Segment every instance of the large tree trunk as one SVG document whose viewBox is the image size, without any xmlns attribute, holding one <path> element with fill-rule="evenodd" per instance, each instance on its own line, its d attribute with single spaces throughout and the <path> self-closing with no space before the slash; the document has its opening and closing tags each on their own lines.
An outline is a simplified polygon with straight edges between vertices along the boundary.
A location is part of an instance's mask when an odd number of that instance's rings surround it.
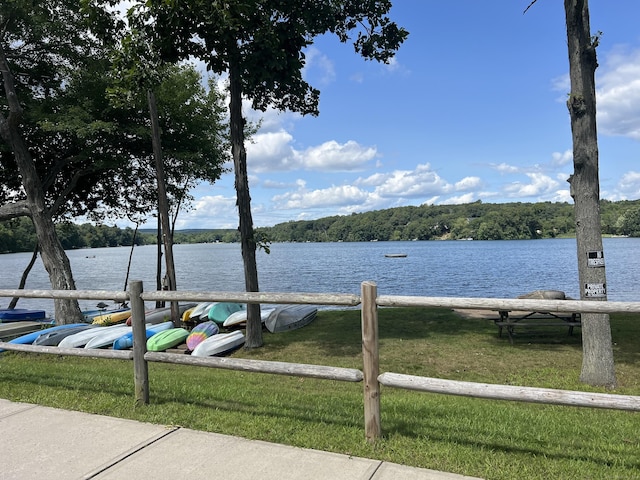
<svg viewBox="0 0 640 480">
<path fill-rule="evenodd" d="M 565 4 L 571 83 L 571 90 L 568 102 L 572 128 L 574 173 L 569 180 L 575 204 L 575 216 L 580 293 L 583 300 L 606 301 L 606 278 L 601 230 L 599 188 L 598 153 L 596 119 L 595 74 L 597 63 L 596 54 L 597 38 L 591 38 L 588 5 L 588 0 L 565 0 Z M 616 382 L 609 315 L 604 314 L 582 314 L 583 360 L 580 379 L 584 383 L 615 388 Z"/>
<path fill-rule="evenodd" d="M 26 203 L 33 222 L 44 266 L 49 275 L 52 288 L 58 290 L 75 290 L 75 283 L 73 279 L 70 263 L 56 233 L 54 224 L 50 211 L 46 208 L 44 192 L 31 155 L 19 131 L 19 127 L 22 117 L 22 110 L 15 91 L 13 77 L 5 56 L 4 48 L 0 44 L 0 69 L 2 73 L 5 93 L 9 109 L 9 114 L 7 118 L 0 114 L 0 135 L 12 150 L 21 176 L 27 199 Z M 55 321 L 60 324 L 82 322 L 83 318 L 77 300 L 59 299 L 55 302 Z"/>
<path fill-rule="evenodd" d="M 165 182 L 164 169 L 161 146 L 160 129 L 155 96 L 151 90 L 148 90 L 148 100 L 152 129 L 152 139 L 155 162 L 158 194 L 158 211 L 164 248 L 166 268 L 168 283 L 168 290 L 175 291 L 177 287 L 176 282 L 175 264 L 173 254 L 173 237 L 169 219 L 169 208 Z M 171 314 L 175 327 L 179 326 L 180 318 L 178 306 L 178 302 L 171 302 Z"/>
<path fill-rule="evenodd" d="M 242 87 L 240 81 L 240 75 L 236 66 L 232 64 L 229 72 L 230 88 L 230 129 L 235 176 L 235 185 L 237 197 L 237 203 L 239 214 L 239 228 L 241 239 L 241 248 L 243 260 L 246 292 L 259 292 L 256 256 L 256 244 L 254 236 L 253 223 L 250 205 L 250 198 L 247 173 L 246 152 L 244 142 L 244 127 L 245 121 L 242 115 L 241 105 L 242 101 Z M 247 309 L 247 324 L 245 348 L 256 348 L 263 346 L 262 327 L 259 304 L 248 304 Z"/>
</svg>

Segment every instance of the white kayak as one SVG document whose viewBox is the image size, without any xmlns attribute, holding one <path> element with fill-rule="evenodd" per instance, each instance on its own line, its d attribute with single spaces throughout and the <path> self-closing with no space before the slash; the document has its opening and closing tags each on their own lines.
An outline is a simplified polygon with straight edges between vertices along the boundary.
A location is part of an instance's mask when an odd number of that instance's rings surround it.
<svg viewBox="0 0 640 480">
<path fill-rule="evenodd" d="M 82 347 L 88 343 L 92 338 L 104 332 L 116 329 L 120 329 L 121 335 L 127 333 L 121 329 L 126 328 L 122 325 L 113 325 L 111 326 L 94 328 L 82 331 L 64 338 L 57 346 L 61 348 L 75 348 Z"/>
<path fill-rule="evenodd" d="M 91 338 L 84 346 L 85 349 L 90 349 L 101 348 L 107 346 L 112 346 L 115 340 L 132 331 L 132 326 L 121 326 L 121 328 L 116 328 L 105 331 L 98 332 L 98 334 Z"/>
<path fill-rule="evenodd" d="M 241 310 L 231 314 L 227 318 L 223 323 L 223 327 L 230 327 L 238 325 L 247 322 L 247 310 Z M 261 322 L 264 323 L 272 312 L 276 309 L 274 308 L 261 308 L 260 312 L 261 316 Z"/>
<path fill-rule="evenodd" d="M 231 333 L 214 335 L 206 339 L 196 346 L 191 355 L 201 357 L 221 355 L 235 349 L 244 344 L 245 340 L 244 334 L 239 330 Z"/>
</svg>

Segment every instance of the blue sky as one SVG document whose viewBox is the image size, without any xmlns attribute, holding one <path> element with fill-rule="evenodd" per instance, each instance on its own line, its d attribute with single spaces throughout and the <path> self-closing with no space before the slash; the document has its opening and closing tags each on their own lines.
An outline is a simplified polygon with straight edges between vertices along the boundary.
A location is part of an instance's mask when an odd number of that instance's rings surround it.
<svg viewBox="0 0 640 480">
<path fill-rule="evenodd" d="M 569 90 L 567 46 L 563 2 L 559 0 L 540 0 L 524 15 L 529 0 L 448 2 L 431 0 L 396 0 L 390 16 L 411 33 L 390 65 L 366 62 L 354 53 L 352 46 L 328 37 L 321 38 L 308 50 L 305 78 L 321 92 L 319 117 L 308 117 L 271 111 L 259 115 L 245 108 L 246 117 L 264 122 L 248 148 L 248 167 L 254 226 L 259 226 L 410 205 L 439 204 L 563 201 L 571 202 L 567 180 L 573 170 L 570 119 L 565 103 Z M 602 31 L 598 57 L 597 84 L 601 198 L 613 200 L 640 199 L 640 4 L 639 0 L 590 1 L 592 32 Z M 232 172 L 213 185 L 201 184 L 194 191 L 196 199 L 193 210 L 179 213 L 177 228 L 235 228 L 238 223 Z"/>
</svg>

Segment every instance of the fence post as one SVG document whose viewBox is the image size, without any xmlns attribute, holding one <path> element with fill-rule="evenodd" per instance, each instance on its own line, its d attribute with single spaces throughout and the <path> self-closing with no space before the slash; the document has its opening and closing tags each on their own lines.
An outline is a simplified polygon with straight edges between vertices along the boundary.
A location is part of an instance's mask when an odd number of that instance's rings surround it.
<svg viewBox="0 0 640 480">
<path fill-rule="evenodd" d="M 378 381 L 379 369 L 378 324 L 378 314 L 376 301 L 377 295 L 377 285 L 373 282 L 362 282 L 361 287 L 362 344 L 363 352 L 364 402 L 365 434 L 367 441 L 371 443 L 381 436 L 380 413 L 380 386 Z"/>
<path fill-rule="evenodd" d="M 140 296 L 143 290 L 143 286 L 142 281 L 136 280 L 130 282 L 129 287 L 132 315 L 133 349 L 134 377 L 135 399 L 136 406 L 144 405 L 149 403 L 149 393 L 148 364 L 144 358 L 146 351 L 146 342 L 145 309 L 144 302 Z"/>
</svg>

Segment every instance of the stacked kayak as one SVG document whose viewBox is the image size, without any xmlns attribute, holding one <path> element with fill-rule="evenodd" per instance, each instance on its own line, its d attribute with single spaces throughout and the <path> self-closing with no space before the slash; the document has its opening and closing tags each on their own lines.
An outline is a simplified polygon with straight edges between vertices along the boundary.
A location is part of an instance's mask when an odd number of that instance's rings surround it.
<svg viewBox="0 0 640 480">
<path fill-rule="evenodd" d="M 219 334 L 209 337 L 197 345 L 191 354 L 193 356 L 202 357 L 219 355 L 223 355 L 232 351 L 238 348 L 245 343 L 245 338 L 243 333 L 239 330 L 231 333 Z"/>
<path fill-rule="evenodd" d="M 133 331 L 128 332 L 117 339 L 113 342 L 113 350 L 121 350 L 128 349 L 133 347 Z M 146 338 L 147 340 L 157 333 L 168 329 L 173 328 L 173 322 L 169 321 L 153 325 L 147 326 L 146 331 Z"/>
<path fill-rule="evenodd" d="M 215 322 L 211 321 L 207 321 L 198 325 L 192 329 L 189 335 L 186 340 L 187 347 L 191 352 L 196 348 L 198 344 L 210 337 L 219 334 L 219 327 Z"/>
<path fill-rule="evenodd" d="M 157 352 L 164 351 L 179 345 L 186 340 L 190 333 L 189 331 L 183 328 L 172 328 L 155 334 L 147 340 L 147 351 Z"/>
</svg>

